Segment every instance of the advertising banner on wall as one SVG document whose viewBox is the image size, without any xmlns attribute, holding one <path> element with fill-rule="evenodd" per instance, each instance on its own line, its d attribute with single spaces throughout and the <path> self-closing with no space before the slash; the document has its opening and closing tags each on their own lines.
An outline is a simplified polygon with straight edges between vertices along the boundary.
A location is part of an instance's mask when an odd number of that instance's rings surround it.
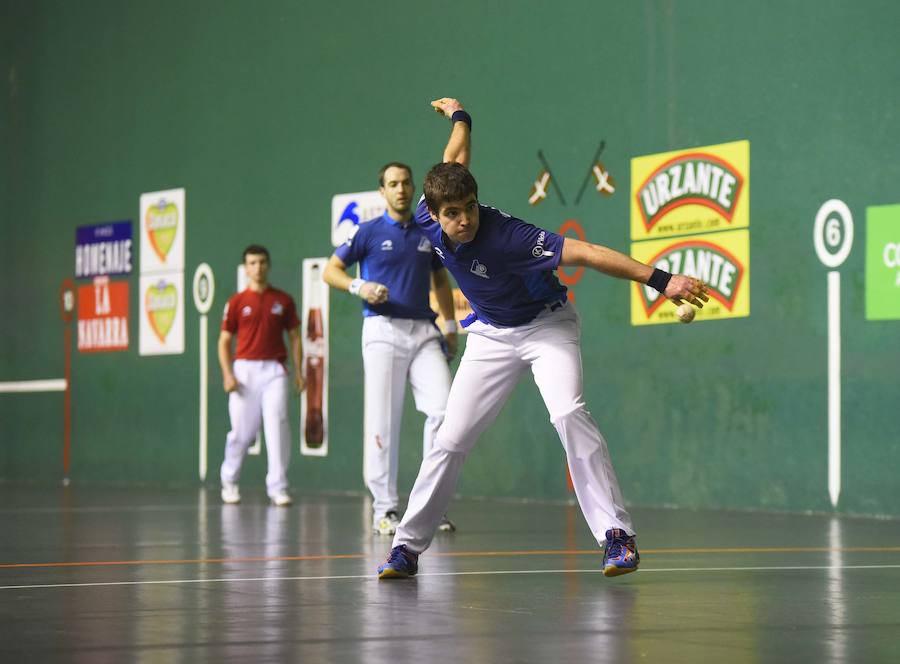
<svg viewBox="0 0 900 664">
<path fill-rule="evenodd" d="M 360 223 L 366 222 L 383 215 L 386 209 L 385 201 L 378 191 L 367 191 L 353 193 L 339 194 L 332 197 L 331 239 L 334 248 L 347 241 L 355 232 Z"/>
<path fill-rule="evenodd" d="M 118 221 L 104 224 L 80 226 L 76 228 L 75 265 L 75 277 L 80 279 L 106 275 L 124 275 L 132 273 L 132 221 Z"/>
<path fill-rule="evenodd" d="M 749 272 L 749 230 L 734 231 L 634 243 L 631 247 L 631 254 L 635 259 L 671 273 L 680 273 L 700 279 L 708 284 L 710 300 L 696 314 L 696 320 L 706 320 L 745 317 L 750 313 Z M 675 305 L 648 286 L 634 283 L 632 287 L 631 306 L 631 323 L 637 325 L 678 322 Z"/>
<path fill-rule="evenodd" d="M 870 207 L 866 209 L 865 315 L 867 320 L 900 320 L 900 204 L 884 206 Z"/>
<path fill-rule="evenodd" d="M 306 387 L 301 397 L 300 454 L 312 456 L 328 456 L 328 403 L 329 341 L 329 288 L 321 278 L 328 258 L 303 259 L 302 274 L 302 296 L 303 308 L 302 319 L 303 358 Z"/>
<path fill-rule="evenodd" d="M 661 237 L 743 228 L 749 226 L 749 202 L 750 192 L 749 173 L 750 141 L 743 140 L 730 143 L 694 148 L 638 157 L 631 160 L 631 239 L 635 241 Z"/>
<path fill-rule="evenodd" d="M 148 275 L 142 275 L 140 279 L 140 355 L 154 355 L 175 354 L 184 353 L 184 285 L 183 272 L 173 272 Z"/>
<path fill-rule="evenodd" d="M 77 345 L 79 352 L 102 352 L 127 350 L 129 345 L 129 285 L 127 281 L 111 281 L 108 276 L 99 276 L 94 278 L 93 283 L 78 286 L 78 300 Z"/>
<path fill-rule="evenodd" d="M 141 194 L 140 200 L 141 265 L 140 269 L 142 274 L 161 272 L 184 271 L 186 223 L 185 200 L 185 190 L 182 188 Z"/>
<path fill-rule="evenodd" d="M 140 205 L 141 264 L 140 269 L 140 355 L 153 355 L 176 354 L 184 352 L 184 272 L 186 225 L 185 189 L 179 188 L 141 194 Z"/>
</svg>

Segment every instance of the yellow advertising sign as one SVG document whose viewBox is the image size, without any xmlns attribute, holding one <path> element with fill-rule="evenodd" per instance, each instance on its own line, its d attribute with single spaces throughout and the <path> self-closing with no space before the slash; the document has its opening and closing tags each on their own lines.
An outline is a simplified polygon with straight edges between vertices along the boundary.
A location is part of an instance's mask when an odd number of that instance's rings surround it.
<svg viewBox="0 0 900 664">
<path fill-rule="evenodd" d="M 683 274 L 703 280 L 709 287 L 710 300 L 696 314 L 695 321 L 745 317 L 750 314 L 749 229 L 694 236 L 641 242 L 631 244 L 631 256 L 637 260 L 674 274 Z M 631 301 L 631 325 L 677 323 L 676 306 L 649 286 L 633 282 Z"/>
<path fill-rule="evenodd" d="M 749 223 L 749 169 L 750 145 L 748 140 L 632 158 L 631 165 L 631 240 L 637 240 L 747 227 Z"/>
</svg>

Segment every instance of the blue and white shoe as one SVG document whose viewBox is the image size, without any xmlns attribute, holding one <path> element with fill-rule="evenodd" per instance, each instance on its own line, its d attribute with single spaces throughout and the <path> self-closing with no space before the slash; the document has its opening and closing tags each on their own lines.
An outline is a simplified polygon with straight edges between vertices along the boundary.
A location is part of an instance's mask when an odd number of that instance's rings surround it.
<svg viewBox="0 0 900 664">
<path fill-rule="evenodd" d="M 606 546 L 603 559 L 603 575 L 609 577 L 621 575 L 633 572 L 638 569 L 640 558 L 636 545 L 634 536 L 629 536 L 623 529 L 611 529 L 606 531 Z"/>
<path fill-rule="evenodd" d="M 385 563 L 378 567 L 378 579 L 401 578 L 407 578 L 416 574 L 418 570 L 418 554 L 411 551 L 404 545 L 398 545 L 392 549 Z"/>
</svg>

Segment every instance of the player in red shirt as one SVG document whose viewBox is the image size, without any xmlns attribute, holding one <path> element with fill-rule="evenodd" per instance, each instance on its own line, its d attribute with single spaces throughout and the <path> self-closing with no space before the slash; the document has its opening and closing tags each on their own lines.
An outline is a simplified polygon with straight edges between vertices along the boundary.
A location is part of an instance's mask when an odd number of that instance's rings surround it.
<svg viewBox="0 0 900 664">
<path fill-rule="evenodd" d="M 305 387 L 301 371 L 302 350 L 299 320 L 294 301 L 288 294 L 269 285 L 267 278 L 270 265 L 268 251 L 260 245 L 251 245 L 243 252 L 243 264 L 248 280 L 247 289 L 230 297 L 225 308 L 218 345 L 218 352 L 225 392 L 229 394 L 229 409 L 231 429 L 226 438 L 225 456 L 221 469 L 222 501 L 229 504 L 241 502 L 238 481 L 243 461 L 249 447 L 258 434 L 261 420 L 264 427 L 268 460 L 267 493 L 276 506 L 291 505 L 286 474 L 290 455 L 290 432 L 287 407 L 289 387 L 286 349 L 282 333 L 288 333 L 294 370 L 293 381 L 295 390 L 300 393 Z M 232 356 L 232 339 L 237 334 L 237 352 Z"/>
</svg>

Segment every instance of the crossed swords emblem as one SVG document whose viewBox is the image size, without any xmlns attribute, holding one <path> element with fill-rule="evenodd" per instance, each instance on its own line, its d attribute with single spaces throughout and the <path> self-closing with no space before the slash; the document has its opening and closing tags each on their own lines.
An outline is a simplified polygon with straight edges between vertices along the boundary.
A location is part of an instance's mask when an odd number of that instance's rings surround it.
<svg viewBox="0 0 900 664">
<path fill-rule="evenodd" d="M 575 202 L 579 203 L 589 180 L 593 177 L 597 193 L 609 197 L 615 192 L 615 182 L 610 173 L 598 159 L 605 148 L 605 141 L 601 140 L 581 187 Z M 538 150 L 538 156 L 543 168 L 534 183 L 528 200 L 530 205 L 536 206 L 548 197 L 548 185 L 552 185 L 562 203 L 566 205 L 565 198 L 554 177 L 542 150 Z"/>
</svg>

